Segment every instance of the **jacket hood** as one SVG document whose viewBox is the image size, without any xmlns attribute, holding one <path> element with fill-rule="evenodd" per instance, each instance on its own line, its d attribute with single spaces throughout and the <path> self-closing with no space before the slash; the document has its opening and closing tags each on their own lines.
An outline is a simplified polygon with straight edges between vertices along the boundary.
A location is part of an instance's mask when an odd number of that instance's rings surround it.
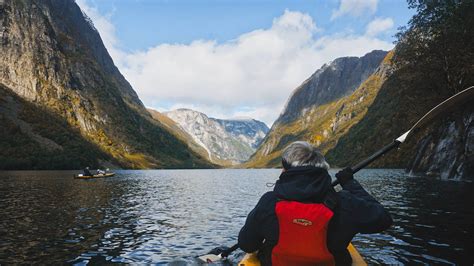
<svg viewBox="0 0 474 266">
<path fill-rule="evenodd" d="M 331 178 L 326 169 L 310 166 L 299 167 L 291 168 L 281 174 L 275 185 L 274 190 L 278 198 L 304 202 L 322 202 L 326 194 L 331 188 Z"/>
</svg>

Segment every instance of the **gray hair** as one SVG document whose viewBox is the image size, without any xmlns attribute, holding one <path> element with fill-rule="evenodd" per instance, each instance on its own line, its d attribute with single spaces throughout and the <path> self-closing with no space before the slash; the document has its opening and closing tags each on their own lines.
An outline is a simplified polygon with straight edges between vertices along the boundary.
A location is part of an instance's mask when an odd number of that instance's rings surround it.
<svg viewBox="0 0 474 266">
<path fill-rule="evenodd" d="M 305 166 L 311 166 L 323 168 L 329 170 L 330 166 L 326 161 L 323 155 L 313 146 L 309 143 L 305 141 L 296 141 L 287 146 L 283 152 L 282 159 L 283 168 L 287 169 L 292 167 Z"/>
</svg>

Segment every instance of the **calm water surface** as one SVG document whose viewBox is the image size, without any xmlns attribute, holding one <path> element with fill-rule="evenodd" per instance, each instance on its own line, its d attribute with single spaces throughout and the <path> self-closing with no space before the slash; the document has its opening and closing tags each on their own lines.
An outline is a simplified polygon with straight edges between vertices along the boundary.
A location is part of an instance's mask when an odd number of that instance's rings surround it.
<svg viewBox="0 0 474 266">
<path fill-rule="evenodd" d="M 108 179 L 72 180 L 72 172 L 57 171 L 17 172 L 0 172 L 0 264 L 31 263 L 54 264 L 120 263 L 194 264 L 193 256 L 202 254 L 219 245 L 233 245 L 246 216 L 264 192 L 271 189 L 265 185 L 276 181 L 279 170 L 153 170 L 149 171 L 119 171 L 116 176 Z M 356 175 L 366 189 L 391 210 L 395 225 L 384 233 L 369 235 L 359 235 L 352 241 L 369 263 L 404 264 L 416 262 L 423 264 L 474 264 L 474 184 L 408 177 L 400 170 L 363 170 Z M 230 263 L 236 264 L 244 253 L 236 252 L 230 257 Z"/>
</svg>

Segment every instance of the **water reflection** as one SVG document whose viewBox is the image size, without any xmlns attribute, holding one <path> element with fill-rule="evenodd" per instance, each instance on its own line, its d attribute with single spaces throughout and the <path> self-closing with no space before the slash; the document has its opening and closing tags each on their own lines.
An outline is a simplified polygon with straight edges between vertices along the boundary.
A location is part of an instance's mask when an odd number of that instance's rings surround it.
<svg viewBox="0 0 474 266">
<path fill-rule="evenodd" d="M 75 180 L 71 178 L 73 173 L 65 171 L 43 172 L 0 172 L 0 264 L 23 263 L 70 263 L 77 264 L 118 262 L 123 263 L 171 263 L 177 265 L 195 263 L 193 257 L 221 245 L 232 246 L 236 241 L 236 236 L 248 213 L 268 188 L 265 184 L 276 180 L 279 170 L 161 170 L 157 171 L 120 171 L 116 177 L 91 180 Z M 389 230 L 381 234 L 357 236 L 354 242 L 368 262 L 393 264 L 415 262 L 431 264 L 455 262 L 473 264 L 473 214 L 472 184 L 439 181 L 430 179 L 406 177 L 403 172 L 395 170 L 364 170 L 358 176 L 362 184 L 389 208 L 393 215 L 396 224 Z M 235 263 L 242 256 L 242 252 L 235 252 L 230 259 Z"/>
</svg>

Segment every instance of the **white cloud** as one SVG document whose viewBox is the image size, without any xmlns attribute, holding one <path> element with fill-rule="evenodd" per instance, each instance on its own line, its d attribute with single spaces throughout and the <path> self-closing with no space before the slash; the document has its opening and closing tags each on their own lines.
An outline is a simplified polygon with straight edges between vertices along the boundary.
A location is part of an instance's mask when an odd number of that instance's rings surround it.
<svg viewBox="0 0 474 266">
<path fill-rule="evenodd" d="M 220 43 L 210 40 L 196 40 L 188 44 L 161 44 L 142 51 L 126 53 L 117 48 L 117 41 L 114 34 L 115 29 L 104 23 L 95 24 L 117 66 L 131 84 L 145 104 L 159 109 L 185 107 L 197 110 L 218 118 L 228 118 L 236 116 L 250 116 L 265 122 L 270 126 L 280 113 L 290 93 L 323 64 L 340 56 L 360 56 L 374 49 L 392 49 L 392 44 L 368 35 L 354 35 L 350 34 L 332 35 L 315 38 L 315 33 L 319 30 L 311 16 L 307 14 L 287 10 L 281 16 L 274 19 L 271 28 L 259 29 L 243 34 L 231 41 Z M 90 8 L 80 1 L 81 6 L 95 23 L 104 19 L 93 12 L 87 13 Z"/>
<path fill-rule="evenodd" d="M 358 17 L 361 16 L 367 12 L 371 14 L 375 13 L 377 9 L 378 0 L 341 0 L 339 6 L 337 10 L 333 10 L 331 18 L 331 20 L 333 20 L 341 16 L 346 15 L 350 15 Z"/>
<path fill-rule="evenodd" d="M 366 30 L 366 35 L 371 36 L 375 36 L 380 33 L 382 33 L 392 28 L 393 28 L 394 23 L 393 19 L 389 18 L 376 18 L 367 25 Z"/>
</svg>

